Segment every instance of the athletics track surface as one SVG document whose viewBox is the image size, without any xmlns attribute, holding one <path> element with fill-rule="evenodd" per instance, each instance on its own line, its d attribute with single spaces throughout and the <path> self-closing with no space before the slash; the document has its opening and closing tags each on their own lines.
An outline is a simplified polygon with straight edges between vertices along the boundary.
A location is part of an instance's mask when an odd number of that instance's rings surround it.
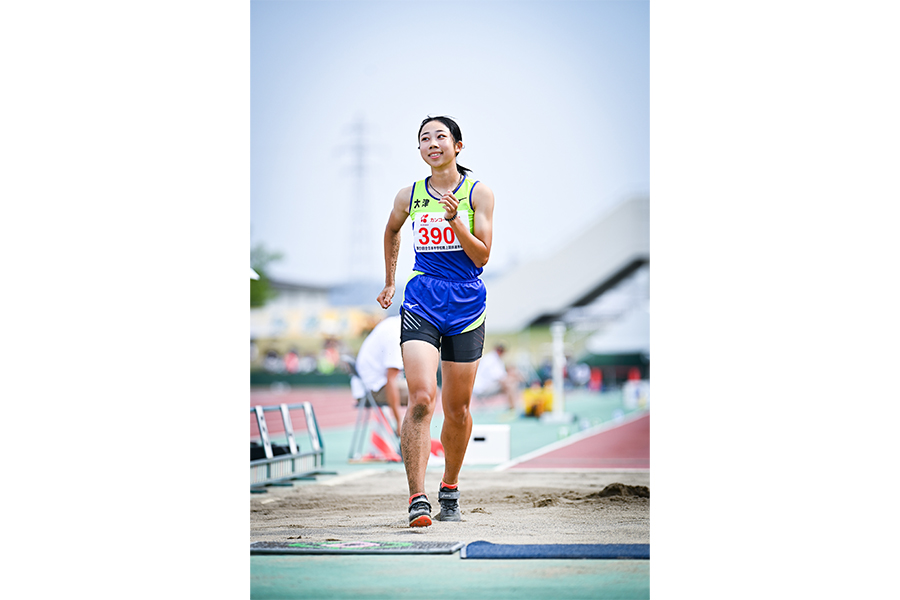
<svg viewBox="0 0 900 600">
<path fill-rule="evenodd" d="M 585 432 L 521 455 L 518 460 L 528 458 L 507 467 L 513 469 L 649 469 L 650 455 L 649 412 L 634 418 L 627 418 L 596 427 Z M 356 407 L 348 388 L 295 388 L 284 392 L 256 389 L 251 392 L 251 405 L 272 405 L 311 402 L 321 431 L 342 428 L 354 427 L 357 417 Z M 497 397 L 473 403 L 472 410 L 476 422 L 481 422 L 478 417 L 502 410 L 503 400 Z M 503 421 L 510 425 L 513 437 L 521 426 L 534 428 L 536 420 L 519 418 Z M 284 431 L 279 418 L 273 418 L 266 423 L 273 438 Z M 347 449 L 326 447 L 330 457 L 344 456 Z M 439 419 L 441 412 L 440 401 L 434 417 Z M 256 426 L 251 423 L 251 435 L 256 436 Z"/>
<path fill-rule="evenodd" d="M 455 554 L 424 556 L 251 556 L 251 598 L 324 598 L 362 600 L 369 598 L 414 599 L 439 596 L 526 600 L 562 597 L 572 600 L 601 597 L 642 600 L 650 597 L 649 561 L 571 559 L 467 561 Z M 649 469 L 649 413 L 610 419 L 611 411 L 592 413 L 583 407 L 603 403 L 597 395 L 582 395 L 580 399 L 574 394 L 566 406 L 578 411 L 580 416 L 600 416 L 601 423 L 582 432 L 566 436 L 563 431 L 577 428 L 540 424 L 537 419 L 515 417 L 505 411 L 502 398 L 473 402 L 472 411 L 475 423 L 501 422 L 510 424 L 512 461 L 504 466 L 510 470 Z M 346 457 L 358 412 L 349 390 L 338 388 L 298 388 L 283 392 L 259 389 L 251 391 L 251 406 L 311 402 L 325 442 L 326 469 L 344 472 L 374 467 L 385 468 L 385 463 L 349 464 Z M 284 432 L 276 412 L 276 417 L 266 421 L 273 438 Z M 443 419 L 439 402 L 434 419 Z M 251 419 L 251 437 L 257 435 Z M 396 462 L 391 468 L 402 469 Z M 303 424 L 294 422 L 295 430 Z"/>
</svg>

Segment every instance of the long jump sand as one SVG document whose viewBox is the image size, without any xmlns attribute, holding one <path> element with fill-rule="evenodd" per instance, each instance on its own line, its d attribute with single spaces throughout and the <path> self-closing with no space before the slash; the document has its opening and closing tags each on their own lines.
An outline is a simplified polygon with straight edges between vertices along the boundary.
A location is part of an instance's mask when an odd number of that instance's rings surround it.
<svg viewBox="0 0 900 600">
<path fill-rule="evenodd" d="M 267 494 L 250 494 L 251 541 L 461 541 L 466 543 L 480 540 L 510 544 L 615 543 L 650 543 L 649 471 L 499 471 L 463 469 L 460 479 L 462 522 L 436 522 L 427 528 L 409 528 L 407 517 L 407 484 L 403 470 L 374 467 L 346 475 L 322 476 L 315 482 L 298 482 L 292 487 L 269 487 Z M 426 484 L 433 516 L 440 512 L 436 494 L 442 472 L 428 470 Z"/>
</svg>

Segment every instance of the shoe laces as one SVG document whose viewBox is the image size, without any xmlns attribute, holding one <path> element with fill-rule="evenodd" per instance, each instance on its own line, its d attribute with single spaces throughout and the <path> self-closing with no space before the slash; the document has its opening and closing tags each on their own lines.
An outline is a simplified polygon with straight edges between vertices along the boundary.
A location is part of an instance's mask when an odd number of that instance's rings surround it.
<svg viewBox="0 0 900 600">
<path fill-rule="evenodd" d="M 422 498 L 418 499 L 411 503 L 409 509 L 411 513 L 414 509 L 418 510 L 421 508 L 427 508 L 430 512 L 431 506 L 427 499 Z M 425 505 L 421 507 L 418 505 Z"/>
<path fill-rule="evenodd" d="M 454 510 L 458 509 L 458 499 L 439 499 L 439 502 L 443 509 L 448 510 Z"/>
</svg>

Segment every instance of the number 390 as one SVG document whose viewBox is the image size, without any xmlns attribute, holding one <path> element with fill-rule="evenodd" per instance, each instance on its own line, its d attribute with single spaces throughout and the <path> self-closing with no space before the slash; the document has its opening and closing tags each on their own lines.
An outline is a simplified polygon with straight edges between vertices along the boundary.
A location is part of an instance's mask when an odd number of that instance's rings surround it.
<svg viewBox="0 0 900 600">
<path fill-rule="evenodd" d="M 449 245 L 454 243 L 455 239 L 455 234 L 452 228 L 448 228 L 442 229 L 438 227 L 433 227 L 430 229 L 423 227 L 417 231 L 420 235 L 419 242 L 422 245 L 432 244 L 437 245 L 443 242 Z"/>
</svg>

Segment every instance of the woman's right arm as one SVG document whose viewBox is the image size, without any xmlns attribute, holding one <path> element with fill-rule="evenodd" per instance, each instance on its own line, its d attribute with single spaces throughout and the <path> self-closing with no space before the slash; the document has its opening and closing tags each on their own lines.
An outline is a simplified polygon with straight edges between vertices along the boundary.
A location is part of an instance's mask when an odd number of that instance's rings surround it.
<svg viewBox="0 0 900 600">
<path fill-rule="evenodd" d="M 392 210 L 385 229 L 384 238 L 385 280 L 385 287 L 377 298 L 378 303 L 385 309 L 390 308 L 395 290 L 395 274 L 399 253 L 401 237 L 401 230 L 406 220 L 409 216 L 409 199 L 412 192 L 412 185 L 400 190 L 395 198 Z"/>
</svg>

